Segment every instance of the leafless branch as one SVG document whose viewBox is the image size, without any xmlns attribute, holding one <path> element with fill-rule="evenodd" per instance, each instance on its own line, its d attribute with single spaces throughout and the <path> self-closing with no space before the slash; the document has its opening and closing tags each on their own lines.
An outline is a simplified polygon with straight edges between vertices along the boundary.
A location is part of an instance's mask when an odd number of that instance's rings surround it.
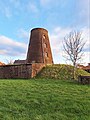
<svg viewBox="0 0 90 120">
<path fill-rule="evenodd" d="M 69 35 L 64 38 L 64 42 L 63 46 L 64 50 L 67 55 L 67 58 L 72 62 L 74 67 L 77 65 L 78 60 L 80 60 L 81 59 L 83 55 L 82 51 L 85 44 L 86 43 L 82 41 L 84 40 L 81 38 L 82 33 L 81 35 L 81 32 L 73 31 L 74 32 L 70 32 Z"/>
</svg>

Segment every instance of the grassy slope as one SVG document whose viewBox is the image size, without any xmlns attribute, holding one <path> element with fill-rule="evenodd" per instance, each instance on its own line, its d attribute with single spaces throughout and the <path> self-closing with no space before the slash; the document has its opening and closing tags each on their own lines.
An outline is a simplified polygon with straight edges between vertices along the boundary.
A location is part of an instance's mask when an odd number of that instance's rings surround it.
<svg viewBox="0 0 90 120">
<path fill-rule="evenodd" d="M 32 79 L 30 80 L 0 80 L 0 120 L 90 120 L 90 87 L 86 85 L 79 85 L 75 83 L 68 81 L 62 81 L 50 79 Z"/>
<path fill-rule="evenodd" d="M 73 72 L 73 67 L 69 65 L 60 64 L 62 65 L 58 64 L 53 64 L 55 65 L 48 65 L 47 67 L 43 68 L 41 72 L 39 73 L 38 77 L 43 78 L 52 78 L 56 79 L 54 78 L 58 79 L 62 79 L 60 80 L 65 79 L 63 80 L 68 79 L 69 79 L 69 80 L 73 78 L 73 74 L 72 70 Z M 87 72 L 81 69 L 78 69 L 76 73 L 76 79 L 78 79 L 78 75 L 90 75 L 90 73 Z"/>
</svg>

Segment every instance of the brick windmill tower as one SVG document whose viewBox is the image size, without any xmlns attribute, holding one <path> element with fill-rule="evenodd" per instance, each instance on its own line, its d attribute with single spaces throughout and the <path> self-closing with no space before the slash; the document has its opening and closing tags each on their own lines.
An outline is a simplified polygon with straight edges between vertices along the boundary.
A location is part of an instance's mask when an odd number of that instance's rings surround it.
<svg viewBox="0 0 90 120">
<path fill-rule="evenodd" d="M 48 32 L 46 29 L 40 28 L 35 28 L 31 30 L 30 40 L 28 48 L 27 58 L 26 62 L 27 60 L 27 63 L 40 63 L 49 64 L 53 64 L 53 60 L 51 50 L 49 41 Z"/>
</svg>

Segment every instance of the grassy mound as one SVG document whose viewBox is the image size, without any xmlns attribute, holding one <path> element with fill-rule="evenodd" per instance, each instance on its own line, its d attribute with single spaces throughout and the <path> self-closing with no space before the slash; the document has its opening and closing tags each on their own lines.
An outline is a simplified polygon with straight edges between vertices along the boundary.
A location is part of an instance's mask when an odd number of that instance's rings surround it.
<svg viewBox="0 0 90 120">
<path fill-rule="evenodd" d="M 90 87 L 87 85 L 85 85 L 85 86 L 74 83 L 72 81 L 68 81 L 48 79 L 33 79 L 29 80 L 0 80 L 0 120 L 90 120 Z"/>
<path fill-rule="evenodd" d="M 61 64 L 56 64 L 52 65 L 49 65 L 42 69 L 42 70 L 38 75 L 37 77 L 44 78 L 50 78 L 57 79 L 61 79 L 65 80 L 65 79 L 69 80 L 73 78 L 73 66 Z M 78 79 L 78 75 L 90 75 L 90 73 L 87 72 L 81 69 L 77 69 L 76 73 L 76 77 L 75 75 L 76 79 Z"/>
</svg>

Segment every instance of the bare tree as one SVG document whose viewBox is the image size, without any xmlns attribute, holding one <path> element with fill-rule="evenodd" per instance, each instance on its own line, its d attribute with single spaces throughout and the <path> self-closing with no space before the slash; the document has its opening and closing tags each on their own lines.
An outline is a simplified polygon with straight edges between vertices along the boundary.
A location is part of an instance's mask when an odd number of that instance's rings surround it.
<svg viewBox="0 0 90 120">
<path fill-rule="evenodd" d="M 81 32 L 73 31 L 74 32 L 70 32 L 69 35 L 64 38 L 64 42 L 63 46 L 64 50 L 67 55 L 67 59 L 71 61 L 72 62 L 74 67 L 73 68 L 73 79 L 75 79 L 75 69 L 79 60 L 82 58 L 83 54 L 83 52 L 82 51 L 85 44 L 86 43 L 82 41 L 84 40 L 81 38 Z"/>
<path fill-rule="evenodd" d="M 12 59 L 7 59 L 6 62 L 7 60 L 7 65 L 12 65 L 14 63 Z"/>
</svg>

